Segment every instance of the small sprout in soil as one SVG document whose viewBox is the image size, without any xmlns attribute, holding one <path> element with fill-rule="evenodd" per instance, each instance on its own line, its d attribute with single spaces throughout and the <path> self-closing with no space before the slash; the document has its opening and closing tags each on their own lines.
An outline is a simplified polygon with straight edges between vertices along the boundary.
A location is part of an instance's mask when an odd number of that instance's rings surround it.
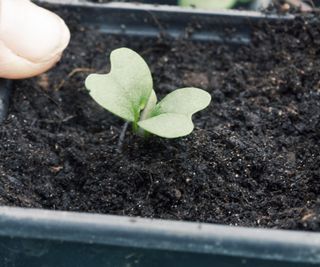
<svg viewBox="0 0 320 267">
<path fill-rule="evenodd" d="M 149 133 L 166 138 L 175 138 L 184 136 L 189 134 L 193 131 L 194 127 L 192 120 L 192 115 L 208 106 L 211 100 L 210 94 L 203 90 L 191 87 L 178 89 L 170 93 L 158 103 L 156 95 L 153 89 L 153 82 L 151 73 L 149 67 L 140 55 L 128 48 L 121 48 L 113 51 L 110 56 L 111 64 L 111 71 L 107 74 L 92 74 L 88 76 L 85 82 L 86 87 L 95 101 L 110 112 L 133 124 L 133 131 L 145 136 Z"/>
<path fill-rule="evenodd" d="M 224 1 L 218 0 L 179 0 L 179 2 L 178 2 L 180 6 L 190 6 L 198 8 L 207 9 L 227 9 L 232 7 L 238 1 L 236 0 L 222 0 Z"/>
</svg>

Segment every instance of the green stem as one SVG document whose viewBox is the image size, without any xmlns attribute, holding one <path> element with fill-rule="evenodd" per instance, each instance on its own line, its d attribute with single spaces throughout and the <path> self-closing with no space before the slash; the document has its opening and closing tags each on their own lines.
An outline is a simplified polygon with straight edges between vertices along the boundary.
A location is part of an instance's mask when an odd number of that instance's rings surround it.
<svg viewBox="0 0 320 267">
<path fill-rule="evenodd" d="M 139 129 L 139 127 L 137 121 L 134 121 L 132 125 L 132 129 L 134 133 L 137 133 Z"/>
<path fill-rule="evenodd" d="M 132 123 L 132 129 L 134 133 L 137 133 L 139 129 L 138 123 L 140 114 L 140 111 L 138 110 L 137 109 L 134 113 L 134 121 Z"/>
<path fill-rule="evenodd" d="M 150 133 L 144 130 L 138 126 L 139 119 L 140 115 L 140 112 L 137 112 L 135 115 L 135 121 L 132 122 L 132 131 L 136 134 L 142 137 L 147 138 L 150 134 Z"/>
<path fill-rule="evenodd" d="M 133 129 L 134 133 L 142 137 L 146 137 L 145 136 L 146 131 L 145 131 L 137 125 L 139 124 L 137 123 L 135 124 L 133 124 Z"/>
</svg>

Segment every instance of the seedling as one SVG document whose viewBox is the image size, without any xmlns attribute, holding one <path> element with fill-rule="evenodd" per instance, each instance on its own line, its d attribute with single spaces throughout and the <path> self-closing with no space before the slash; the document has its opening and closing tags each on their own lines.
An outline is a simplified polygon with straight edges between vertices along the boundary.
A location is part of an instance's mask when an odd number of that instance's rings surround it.
<svg viewBox="0 0 320 267">
<path fill-rule="evenodd" d="M 132 50 L 127 48 L 121 48 L 113 51 L 110 56 L 111 64 L 111 71 L 107 74 L 92 74 L 88 76 L 85 82 L 86 87 L 95 101 L 103 107 L 114 114 L 133 124 L 133 131 L 142 134 L 146 134 L 151 133 L 158 136 L 166 138 L 175 138 L 184 136 L 189 134 L 193 131 L 194 127 L 192 120 L 192 115 L 208 106 L 211 100 L 210 94 L 201 89 L 189 87 L 176 90 L 170 93 L 158 103 L 156 95 L 153 89 L 153 82 L 151 73 L 148 66 L 141 56 Z"/>
<path fill-rule="evenodd" d="M 225 9 L 230 8 L 238 1 L 236 0 L 179 0 L 179 2 L 178 2 L 180 6 L 194 6 L 198 8 L 209 9 Z"/>
</svg>

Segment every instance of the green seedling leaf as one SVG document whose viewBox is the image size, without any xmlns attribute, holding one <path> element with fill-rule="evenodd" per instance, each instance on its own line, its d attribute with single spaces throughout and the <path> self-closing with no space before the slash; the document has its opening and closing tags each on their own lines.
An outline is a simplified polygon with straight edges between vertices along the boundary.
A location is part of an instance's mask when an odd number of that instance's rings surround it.
<svg viewBox="0 0 320 267">
<path fill-rule="evenodd" d="M 191 133 L 194 127 L 191 118 L 186 116 L 182 114 L 172 113 L 165 113 L 159 115 L 140 122 L 138 124 L 141 128 L 148 132 L 161 137 L 168 138 L 176 138 L 181 137 L 187 135 Z"/>
<path fill-rule="evenodd" d="M 106 109 L 124 119 L 133 123 L 133 130 L 141 134 L 150 133 L 167 138 L 176 138 L 190 134 L 194 128 L 192 120 L 192 115 L 208 106 L 211 100 L 210 94 L 198 88 L 186 88 L 178 89 L 169 94 L 161 101 L 157 105 L 157 97 L 153 88 L 153 84 L 150 71 L 144 60 L 135 52 L 127 48 L 121 48 L 111 52 L 111 70 L 109 74 L 90 74 L 86 80 L 85 84 L 94 100 Z"/>
<path fill-rule="evenodd" d="M 135 52 L 127 48 L 121 48 L 113 51 L 110 56 L 111 64 L 111 70 L 109 74 L 92 74 L 88 76 L 85 82 L 85 86 L 90 92 L 90 94 L 95 101 L 103 107 L 114 114 L 130 122 L 137 121 L 140 115 L 140 111 L 144 109 L 148 101 L 153 89 L 153 83 L 151 73 L 145 61 Z"/>
<path fill-rule="evenodd" d="M 194 127 L 192 120 L 192 115 L 208 106 L 211 100 L 210 94 L 198 88 L 181 88 L 183 89 L 178 89 L 169 94 L 154 107 L 150 114 L 150 118 L 139 122 L 138 125 L 145 130 L 156 135 L 167 138 L 175 138 L 187 135 L 193 131 Z"/>
<path fill-rule="evenodd" d="M 144 120 L 149 118 L 151 114 L 151 113 L 155 107 L 157 103 L 157 97 L 154 90 L 152 90 L 152 92 L 146 106 L 141 115 L 140 120 Z"/>
<path fill-rule="evenodd" d="M 228 9 L 232 7 L 238 1 L 236 0 L 179 0 L 179 5 L 182 6 L 193 6 L 198 8 L 207 9 Z"/>
</svg>

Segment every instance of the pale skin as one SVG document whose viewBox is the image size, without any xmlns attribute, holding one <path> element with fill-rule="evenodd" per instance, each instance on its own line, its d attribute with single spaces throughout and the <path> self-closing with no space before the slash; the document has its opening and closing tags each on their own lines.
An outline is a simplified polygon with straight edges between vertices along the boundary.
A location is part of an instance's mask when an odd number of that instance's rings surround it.
<svg viewBox="0 0 320 267">
<path fill-rule="evenodd" d="M 45 72 L 55 65 L 59 60 L 70 39 L 70 33 L 68 28 L 64 22 L 59 16 L 32 3 L 28 0 L 0 0 L 0 78 L 15 79 L 29 78 Z"/>
</svg>

